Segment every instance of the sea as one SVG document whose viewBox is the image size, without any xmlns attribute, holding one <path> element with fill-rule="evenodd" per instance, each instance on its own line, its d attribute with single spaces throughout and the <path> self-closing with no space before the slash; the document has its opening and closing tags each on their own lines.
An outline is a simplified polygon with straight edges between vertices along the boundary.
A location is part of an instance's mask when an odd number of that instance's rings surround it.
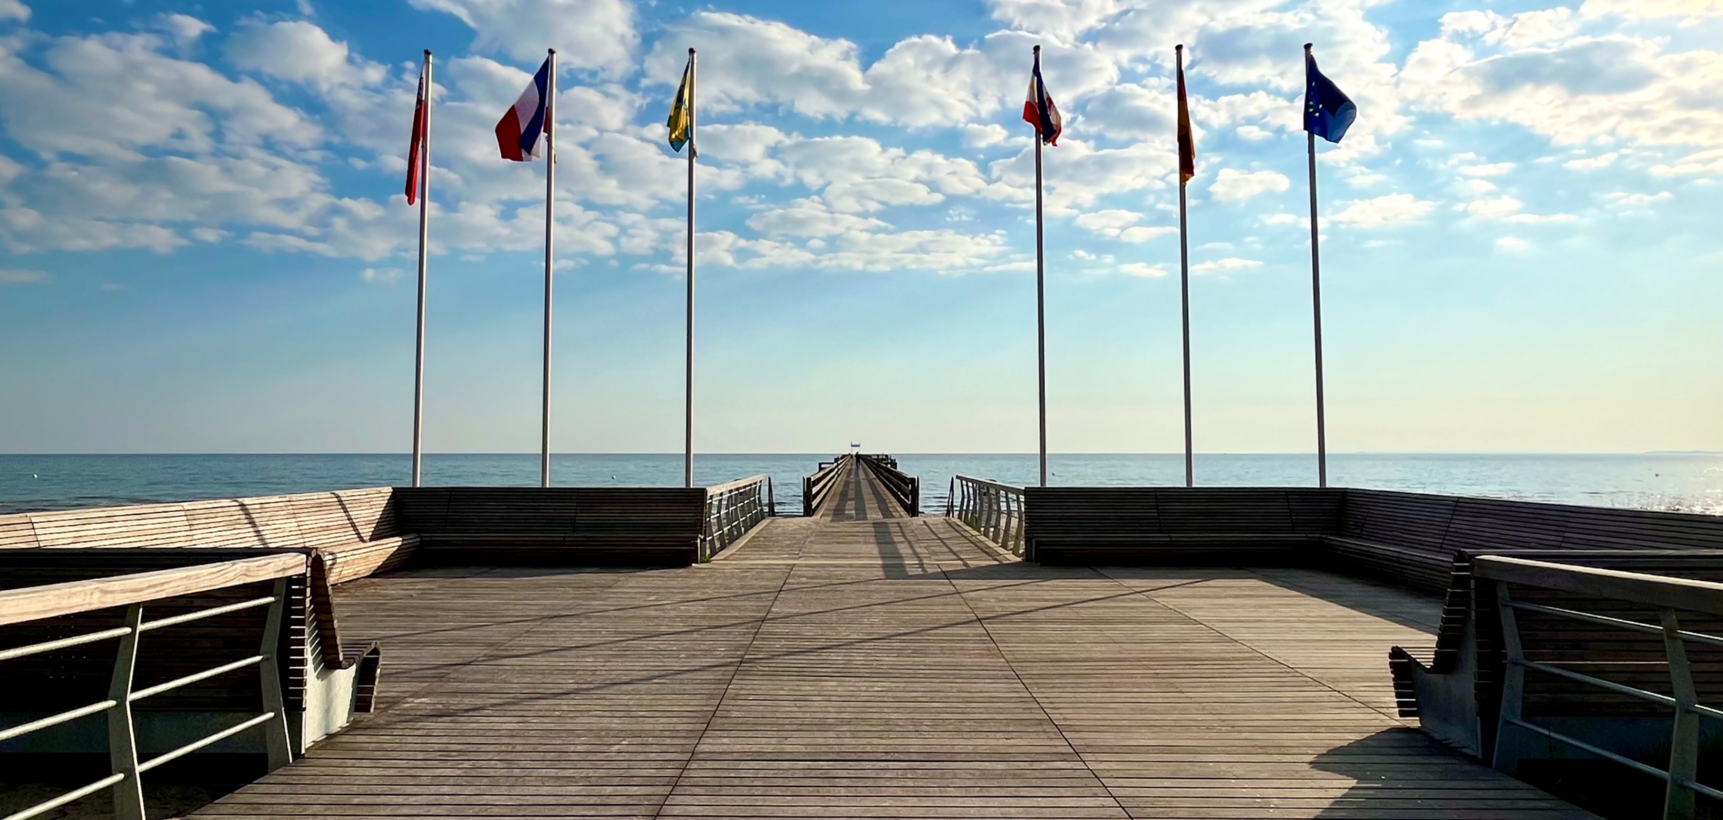
<svg viewBox="0 0 1723 820">
<path fill-rule="evenodd" d="M 0 455 L 0 513 L 294 493 L 410 483 L 410 457 L 405 454 L 130 454 L 126 455 Z M 1583 454 L 1374 454 L 1332 454 L 1329 459 L 1330 485 L 1723 515 L 1723 453 Z M 1037 481 L 1035 454 L 896 454 L 900 469 L 921 479 L 923 511 L 944 512 L 951 478 L 958 474 L 1022 486 Z M 1067 486 L 1175 486 L 1183 484 L 1183 454 L 1051 454 L 1049 484 Z M 555 486 L 681 486 L 684 465 L 680 454 L 554 454 L 551 462 Z M 760 474 L 771 476 L 777 509 L 783 514 L 800 514 L 801 480 L 832 454 L 702 454 L 695 457 L 695 484 L 708 486 Z M 1317 471 L 1313 455 L 1198 454 L 1193 467 L 1198 486 L 1315 486 Z M 427 454 L 422 479 L 426 486 L 538 486 L 540 460 L 538 454 Z"/>
</svg>

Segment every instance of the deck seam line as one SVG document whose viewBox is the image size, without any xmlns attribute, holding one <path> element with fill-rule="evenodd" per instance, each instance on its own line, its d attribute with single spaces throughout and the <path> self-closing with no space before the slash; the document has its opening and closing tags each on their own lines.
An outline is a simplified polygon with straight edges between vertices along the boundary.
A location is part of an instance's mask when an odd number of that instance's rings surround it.
<svg viewBox="0 0 1723 820">
<path fill-rule="evenodd" d="M 1074 756 L 1118 809 L 1124 818 L 1135 818 L 1134 814 L 1126 807 L 1101 775 L 1094 770 L 1085 756 L 1077 749 L 1058 722 L 1052 716 L 1033 689 L 1024 680 L 1009 656 L 998 643 L 984 619 L 974 609 L 963 590 L 950 577 L 942 566 L 939 571 L 976 623 L 981 628 L 998 655 L 1023 690 L 1035 704 L 1043 716 Z"/>
<path fill-rule="evenodd" d="M 1186 612 L 1169 602 L 1153 597 L 1152 590 L 1141 590 L 1131 587 L 1097 567 L 1089 567 L 1098 575 L 1146 599 L 1155 603 L 1249 651 L 1269 661 L 1274 664 L 1378 715 L 1389 719 L 1397 725 L 1405 725 L 1399 717 L 1393 716 L 1301 670 Z M 1245 567 L 1234 567 L 1249 573 L 1254 577 L 1266 581 L 1261 575 Z"/>
<path fill-rule="evenodd" d="M 748 642 L 739 656 L 707 720 L 689 748 L 689 752 L 678 772 L 676 779 L 665 792 L 662 800 L 654 809 L 652 816 L 655 820 L 660 817 L 686 776 L 698 754 L 700 747 L 715 721 L 763 629 L 795 570 L 793 566 L 783 573 L 779 586 L 757 621 Z M 810 529 L 803 537 L 798 549 L 798 557 L 804 552 L 814 530 Z"/>
</svg>

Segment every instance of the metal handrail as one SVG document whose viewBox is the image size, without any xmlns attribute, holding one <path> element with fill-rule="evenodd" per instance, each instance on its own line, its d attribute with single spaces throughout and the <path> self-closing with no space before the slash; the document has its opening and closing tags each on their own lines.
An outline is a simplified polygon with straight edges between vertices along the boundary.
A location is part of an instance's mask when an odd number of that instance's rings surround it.
<svg viewBox="0 0 1723 820">
<path fill-rule="evenodd" d="M 0 661 L 8 661 L 115 638 L 119 640 L 108 696 L 104 700 L 0 731 L 0 742 L 88 716 L 107 713 L 111 775 L 11 814 L 0 820 L 26 820 L 108 787 L 114 788 L 114 815 L 120 820 L 144 820 L 145 810 L 140 778 L 144 772 L 254 727 L 264 725 L 270 770 L 290 762 L 291 754 L 278 656 L 290 577 L 307 573 L 306 556 L 293 553 L 0 592 L 0 624 L 10 625 L 125 606 L 123 626 L 3 650 Z M 142 699 L 254 664 L 260 667 L 262 713 L 148 760 L 138 759 L 137 734 L 131 704 Z M 149 631 L 261 606 L 268 606 L 258 654 L 147 688 L 134 689 L 134 676 L 142 634 Z M 271 595 L 145 622 L 143 615 L 145 603 L 270 580 L 274 581 Z"/>
<path fill-rule="evenodd" d="M 699 559 L 706 562 L 735 542 L 766 518 L 775 515 L 775 501 L 771 477 L 762 474 L 708 488 L 705 515 L 699 547 Z"/>
<path fill-rule="evenodd" d="M 1493 766 L 1511 774 L 1520 761 L 1514 744 L 1503 741 L 1511 725 L 1665 780 L 1667 787 L 1663 817 L 1667 820 L 1689 820 L 1695 815 L 1697 794 L 1723 801 L 1723 791 L 1698 783 L 1699 716 L 1723 720 L 1723 711 L 1699 704 L 1686 649 L 1687 641 L 1723 646 L 1723 637 L 1681 629 L 1677 609 L 1713 614 L 1723 612 L 1723 584 L 1593 567 L 1576 566 L 1502 556 L 1480 556 L 1474 559 L 1474 577 L 1493 585 L 1507 663 Z M 1541 672 L 1672 708 L 1674 723 L 1667 769 L 1661 769 L 1528 721 L 1523 714 L 1526 670 Z M 1521 611 L 1663 636 L 1673 697 L 1526 658 L 1516 617 Z M 1605 599 L 1650 605 L 1659 611 L 1659 625 L 1513 599 L 1510 584 L 1576 593 Z"/>
<path fill-rule="evenodd" d="M 959 475 L 953 477 L 948 495 L 947 515 L 958 519 L 992 542 L 1018 556 L 1025 556 L 1024 519 L 1025 497 L 1023 488 L 1004 484 L 994 481 Z"/>
</svg>

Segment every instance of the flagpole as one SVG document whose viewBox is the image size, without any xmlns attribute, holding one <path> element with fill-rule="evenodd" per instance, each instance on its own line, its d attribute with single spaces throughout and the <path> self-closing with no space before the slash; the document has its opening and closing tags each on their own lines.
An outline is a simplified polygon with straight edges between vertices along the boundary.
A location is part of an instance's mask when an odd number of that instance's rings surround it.
<svg viewBox="0 0 1723 820">
<path fill-rule="evenodd" d="M 1320 294 L 1320 268 L 1317 179 L 1317 169 L 1314 132 L 1307 131 L 1309 171 L 1310 215 L 1314 332 L 1315 385 L 1319 487 L 1327 487 L 1326 462 L 1325 412 L 1321 299 Z M 1307 73 L 1312 45 L 1307 43 L 1305 47 Z"/>
<path fill-rule="evenodd" d="M 1034 140 L 1037 272 L 1036 279 L 1037 305 L 1038 415 L 1039 425 L 1039 484 L 1044 487 L 1048 485 L 1047 421 L 1044 302 L 1044 248 L 1042 136 L 1041 126 L 1037 124 Z M 1040 46 L 1033 46 L 1035 69 L 1039 71 Z"/>
<path fill-rule="evenodd" d="M 550 48 L 547 59 L 549 63 L 545 104 L 546 184 L 545 265 L 542 426 L 541 431 L 541 487 L 551 486 L 550 436 L 551 412 L 553 260 L 554 220 L 554 184 L 555 156 L 554 125 L 556 102 L 556 51 Z"/>
<path fill-rule="evenodd" d="M 1181 271 L 1181 320 L 1183 343 L 1183 395 L 1185 463 L 1185 484 L 1188 488 L 1194 485 L 1193 426 L 1192 420 L 1190 335 L 1189 324 L 1189 282 L 1187 204 L 1187 182 L 1181 170 L 1179 189 L 1180 257 Z M 1175 47 L 1175 57 L 1178 70 L 1182 76 L 1182 44 Z"/>
<path fill-rule="evenodd" d="M 695 104 L 694 97 L 696 66 L 696 49 L 689 48 L 689 83 L 687 104 L 689 148 L 687 158 L 688 185 L 686 255 L 686 354 L 685 377 L 685 487 L 693 488 L 693 436 L 695 273 L 696 269 L 695 254 L 696 144 L 694 140 L 695 124 Z"/>
<path fill-rule="evenodd" d="M 422 463 L 422 433 L 427 277 L 429 172 L 430 168 L 430 126 L 432 103 L 432 83 L 433 61 L 431 50 L 425 49 L 423 57 L 422 76 L 423 94 L 421 152 L 416 161 L 420 162 L 418 278 L 414 413 L 413 424 L 412 487 L 421 487 Z"/>
</svg>

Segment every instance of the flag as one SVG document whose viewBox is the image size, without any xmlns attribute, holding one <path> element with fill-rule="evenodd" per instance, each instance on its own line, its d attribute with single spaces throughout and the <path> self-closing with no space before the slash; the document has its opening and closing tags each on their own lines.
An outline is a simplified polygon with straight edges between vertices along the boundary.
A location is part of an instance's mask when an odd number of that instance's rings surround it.
<svg viewBox="0 0 1723 820">
<path fill-rule="evenodd" d="M 669 145 L 679 153 L 685 145 L 692 141 L 693 133 L 692 101 L 693 59 L 690 57 L 671 107 L 667 124 Z M 691 153 L 697 157 L 697 148 L 690 148 Z"/>
<path fill-rule="evenodd" d="M 1051 96 L 1046 90 L 1037 54 L 1023 112 L 1023 120 L 1037 127 L 1037 132 L 1043 143 L 1056 146 L 1058 138 L 1062 132 L 1062 118 Z"/>
<path fill-rule="evenodd" d="M 1181 185 L 1194 177 L 1196 152 L 1189 114 L 1182 58 L 1177 70 L 1177 134 L 1180 176 Z"/>
<path fill-rule="evenodd" d="M 549 86 L 551 61 L 547 58 L 521 96 L 499 121 L 495 129 L 502 158 L 514 161 L 534 160 L 540 158 L 541 134 L 550 132 L 550 125 L 546 117 L 547 91 Z"/>
<path fill-rule="evenodd" d="M 1357 112 L 1355 104 L 1327 78 L 1320 72 L 1312 54 L 1306 45 L 1306 62 L 1307 90 L 1304 117 L 1306 131 L 1334 143 L 1340 142 L 1350 125 L 1354 122 Z"/>
<path fill-rule="evenodd" d="M 420 189 L 421 153 L 426 133 L 425 111 L 427 102 L 424 79 L 421 75 L 413 121 L 409 153 L 409 166 L 405 186 L 405 194 L 408 205 L 415 204 Z"/>
</svg>

